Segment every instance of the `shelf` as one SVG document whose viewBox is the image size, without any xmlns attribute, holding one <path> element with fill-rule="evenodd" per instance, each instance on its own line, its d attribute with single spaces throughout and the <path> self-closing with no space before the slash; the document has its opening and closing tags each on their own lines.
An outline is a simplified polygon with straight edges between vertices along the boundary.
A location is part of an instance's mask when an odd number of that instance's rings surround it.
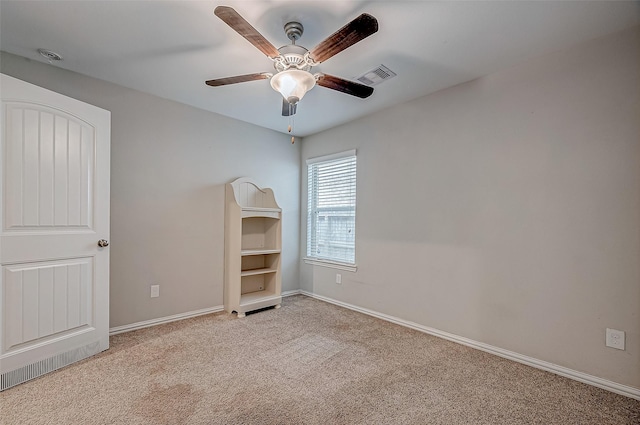
<svg viewBox="0 0 640 425">
<path fill-rule="evenodd" d="M 280 253 L 280 249 L 265 249 L 259 248 L 261 249 L 254 249 L 242 250 L 241 252 L 241 256 L 266 255 L 264 254 L 276 254 Z"/>
<path fill-rule="evenodd" d="M 242 211 L 247 211 L 266 212 L 281 212 L 281 208 L 260 207 L 259 207 L 241 207 Z"/>
<path fill-rule="evenodd" d="M 259 291 L 243 294 L 241 296 L 240 305 L 243 306 L 260 301 L 267 299 L 277 297 L 281 297 L 273 292 L 274 291 L 264 290 Z"/>
<path fill-rule="evenodd" d="M 281 212 L 281 208 L 254 207 L 241 207 L 241 214 L 242 218 L 261 217 L 269 218 L 273 218 L 277 219 L 280 218 Z"/>
<path fill-rule="evenodd" d="M 261 268 L 259 269 L 245 270 L 241 271 L 241 276 L 247 276 L 265 274 L 278 272 L 276 268 Z"/>
</svg>

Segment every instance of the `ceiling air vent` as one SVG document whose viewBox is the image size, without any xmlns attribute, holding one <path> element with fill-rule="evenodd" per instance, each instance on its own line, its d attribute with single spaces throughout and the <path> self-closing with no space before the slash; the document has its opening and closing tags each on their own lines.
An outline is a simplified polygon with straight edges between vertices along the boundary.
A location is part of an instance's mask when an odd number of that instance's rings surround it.
<svg viewBox="0 0 640 425">
<path fill-rule="evenodd" d="M 37 50 L 40 55 L 47 59 L 50 63 L 53 61 L 61 61 L 63 57 L 59 54 L 50 50 L 41 48 Z"/>
<path fill-rule="evenodd" d="M 396 76 L 396 74 L 384 65 L 381 65 L 365 73 L 361 76 L 357 78 L 357 80 L 368 86 L 374 86 L 379 84 L 382 82 L 392 78 Z"/>
</svg>

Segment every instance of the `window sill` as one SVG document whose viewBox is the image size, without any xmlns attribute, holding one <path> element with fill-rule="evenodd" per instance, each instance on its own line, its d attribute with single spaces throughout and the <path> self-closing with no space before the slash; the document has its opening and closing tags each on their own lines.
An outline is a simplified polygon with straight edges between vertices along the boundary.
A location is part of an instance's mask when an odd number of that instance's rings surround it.
<svg viewBox="0 0 640 425">
<path fill-rule="evenodd" d="M 357 272 L 357 265 L 353 264 L 342 263 L 333 261 L 314 258 L 303 258 L 304 263 L 312 265 L 320 266 L 337 269 L 353 272 Z"/>
</svg>

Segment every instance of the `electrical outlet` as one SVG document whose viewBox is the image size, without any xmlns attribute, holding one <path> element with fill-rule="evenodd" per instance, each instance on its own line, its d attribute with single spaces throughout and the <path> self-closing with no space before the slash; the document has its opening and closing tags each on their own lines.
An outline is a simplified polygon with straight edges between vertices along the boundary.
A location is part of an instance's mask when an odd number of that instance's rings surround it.
<svg viewBox="0 0 640 425">
<path fill-rule="evenodd" d="M 336 284 L 342 284 L 341 274 L 336 274 Z"/>
<path fill-rule="evenodd" d="M 625 333 L 626 332 L 608 328 L 606 330 L 606 346 L 617 349 L 621 350 L 625 350 Z"/>
<path fill-rule="evenodd" d="M 159 297 L 159 285 L 151 285 L 151 291 L 150 298 Z"/>
</svg>

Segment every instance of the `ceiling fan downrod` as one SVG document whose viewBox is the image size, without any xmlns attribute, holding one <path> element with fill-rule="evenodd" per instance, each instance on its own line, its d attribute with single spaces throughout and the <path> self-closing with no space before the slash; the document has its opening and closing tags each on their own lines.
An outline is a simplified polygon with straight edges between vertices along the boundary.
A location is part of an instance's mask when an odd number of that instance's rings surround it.
<svg viewBox="0 0 640 425">
<path fill-rule="evenodd" d="M 304 28 L 302 24 L 298 22 L 293 21 L 285 24 L 284 27 L 285 33 L 294 46 L 298 39 L 300 39 L 304 31 Z"/>
</svg>

